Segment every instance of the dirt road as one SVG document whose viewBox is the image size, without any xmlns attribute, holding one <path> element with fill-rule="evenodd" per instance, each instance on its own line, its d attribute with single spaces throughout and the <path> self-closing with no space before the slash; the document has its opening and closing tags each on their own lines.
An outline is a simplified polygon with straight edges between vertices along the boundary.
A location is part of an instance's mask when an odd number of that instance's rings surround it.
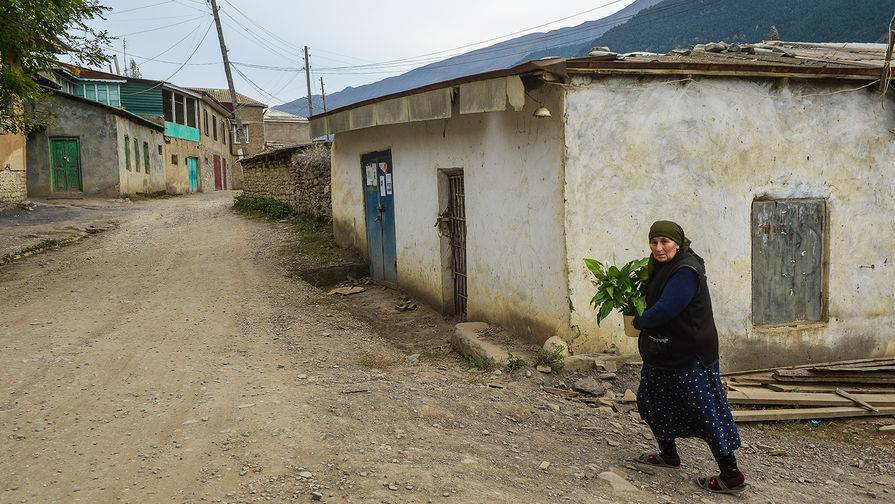
<svg viewBox="0 0 895 504">
<path fill-rule="evenodd" d="M 450 357 L 413 359 L 390 344 L 388 331 L 352 314 L 347 304 L 288 276 L 280 255 L 290 237 L 288 225 L 241 218 L 230 211 L 231 193 L 142 202 L 143 210 L 121 220 L 120 227 L 77 244 L 0 268 L 0 502 L 51 503 L 311 502 L 387 502 L 391 503 L 718 502 L 700 493 L 688 478 L 713 470 L 707 450 L 697 442 L 681 444 L 688 466 L 682 473 L 643 474 L 628 468 L 627 458 L 650 446 L 648 430 L 634 415 L 605 413 L 540 393 L 536 377 L 473 373 Z M 744 431 L 743 466 L 754 477 L 752 491 L 743 502 L 854 502 L 856 498 L 895 501 L 895 480 L 880 464 L 892 462 L 891 452 L 882 453 L 870 443 L 851 444 L 752 429 Z M 785 456 L 767 457 L 756 440 L 787 450 Z M 617 489 L 597 474 L 612 470 L 622 476 Z M 416 317 L 435 316 L 421 308 Z"/>
</svg>

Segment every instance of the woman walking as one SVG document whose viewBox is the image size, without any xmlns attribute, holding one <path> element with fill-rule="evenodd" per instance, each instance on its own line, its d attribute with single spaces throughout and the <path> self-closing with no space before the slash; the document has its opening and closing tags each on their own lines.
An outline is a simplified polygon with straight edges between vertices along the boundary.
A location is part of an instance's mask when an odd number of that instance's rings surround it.
<svg viewBox="0 0 895 504">
<path fill-rule="evenodd" d="M 719 475 L 697 479 L 696 483 L 705 490 L 717 493 L 739 493 L 746 489 L 745 477 L 738 469 L 734 451 L 742 445 L 720 380 L 717 330 L 715 326 L 703 259 L 692 250 L 682 228 L 674 222 L 658 221 L 652 225 L 649 234 L 651 255 L 648 267 L 647 310 L 633 321 L 639 331 L 639 351 L 644 361 L 637 401 L 641 417 L 647 422 L 656 438 L 659 449 L 658 453 L 643 453 L 636 462 L 654 466 L 679 468 L 681 462 L 674 439 L 693 437 L 703 439 L 708 445 L 720 469 Z"/>
</svg>

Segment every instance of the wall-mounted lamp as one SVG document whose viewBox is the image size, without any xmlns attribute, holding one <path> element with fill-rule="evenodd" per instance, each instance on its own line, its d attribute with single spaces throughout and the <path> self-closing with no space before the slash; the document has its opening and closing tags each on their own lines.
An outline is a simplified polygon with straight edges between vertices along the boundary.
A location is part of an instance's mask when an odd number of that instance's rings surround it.
<svg viewBox="0 0 895 504">
<path fill-rule="evenodd" d="M 535 111 L 533 115 L 537 118 L 548 118 L 552 116 L 550 110 L 546 107 L 542 105 L 535 110 Z"/>
</svg>

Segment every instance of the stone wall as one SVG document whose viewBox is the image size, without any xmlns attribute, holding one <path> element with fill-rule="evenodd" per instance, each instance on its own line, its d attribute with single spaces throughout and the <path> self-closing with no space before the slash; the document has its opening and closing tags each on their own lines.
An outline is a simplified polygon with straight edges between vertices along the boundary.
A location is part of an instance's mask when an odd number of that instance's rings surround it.
<svg viewBox="0 0 895 504">
<path fill-rule="evenodd" d="M 26 196 L 25 147 L 26 143 L 24 135 L 0 134 L 0 205 L 11 203 L 18 203 L 24 201 Z"/>
<path fill-rule="evenodd" d="M 312 146 L 294 146 L 276 150 L 242 160 L 243 176 L 243 194 L 250 197 L 269 197 L 285 202 L 294 208 L 299 214 L 329 222 L 332 218 L 330 175 L 330 159 L 329 146 L 325 144 L 316 144 Z"/>
</svg>

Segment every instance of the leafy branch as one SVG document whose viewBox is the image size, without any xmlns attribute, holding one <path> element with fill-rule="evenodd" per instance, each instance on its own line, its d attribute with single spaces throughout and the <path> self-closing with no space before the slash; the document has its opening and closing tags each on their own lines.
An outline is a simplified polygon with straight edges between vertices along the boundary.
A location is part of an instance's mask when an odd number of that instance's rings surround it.
<svg viewBox="0 0 895 504">
<path fill-rule="evenodd" d="M 585 263 L 594 276 L 597 290 L 590 303 L 593 308 L 598 311 L 597 319 L 598 325 L 615 309 L 624 315 L 642 315 L 646 308 L 645 285 L 648 278 L 647 265 L 650 259 L 646 257 L 626 263 L 621 268 L 591 259 L 585 259 Z"/>
</svg>

